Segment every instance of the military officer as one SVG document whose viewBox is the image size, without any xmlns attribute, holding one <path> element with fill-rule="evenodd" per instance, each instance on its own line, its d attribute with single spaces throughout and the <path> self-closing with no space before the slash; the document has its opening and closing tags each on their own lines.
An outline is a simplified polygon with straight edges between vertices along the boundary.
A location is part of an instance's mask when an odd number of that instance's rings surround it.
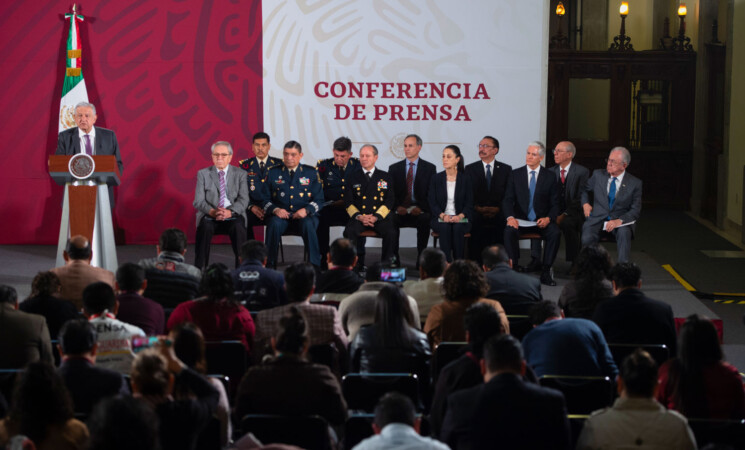
<svg viewBox="0 0 745 450">
<path fill-rule="evenodd" d="M 283 152 L 283 166 L 276 166 L 270 169 L 263 187 L 264 208 L 266 228 L 265 242 L 269 252 L 267 266 L 276 268 L 278 246 L 282 235 L 290 226 L 301 233 L 311 264 L 320 267 L 320 256 L 317 236 L 318 214 L 324 201 L 322 189 L 316 169 L 311 166 L 299 164 L 302 158 L 302 147 L 298 142 L 290 140 L 285 144 Z"/>
<path fill-rule="evenodd" d="M 263 207 L 265 200 L 262 195 L 263 187 L 267 174 L 272 167 L 279 166 L 283 164 L 281 159 L 274 157 L 268 155 L 270 148 L 270 138 L 268 134 L 264 132 L 257 132 L 253 137 L 252 142 L 252 146 L 255 156 L 250 158 L 239 161 L 239 166 L 247 172 L 247 180 L 249 192 L 249 204 L 247 210 L 247 240 L 254 240 L 253 226 L 264 226 L 264 212 Z"/>
<path fill-rule="evenodd" d="M 334 226 L 346 226 L 349 219 L 344 204 L 344 200 L 346 189 L 346 178 L 360 168 L 359 159 L 352 157 L 352 141 L 347 137 L 340 137 L 333 142 L 333 158 L 319 160 L 316 167 L 323 187 L 325 205 L 319 214 L 318 235 L 322 269 L 327 269 L 327 254 L 329 250 L 329 227 Z M 360 238 L 357 244 L 358 267 L 364 267 L 365 249 L 366 238 Z"/>
<path fill-rule="evenodd" d="M 378 150 L 374 145 L 366 144 L 360 150 L 360 164 L 362 168 L 347 178 L 346 191 L 350 193 L 344 199 L 347 212 L 350 218 L 344 232 L 344 236 L 356 243 L 359 235 L 364 230 L 375 230 L 382 238 L 382 261 L 387 264 L 395 260 L 395 241 L 398 235 L 389 214 L 394 205 L 394 195 L 390 177 L 387 172 L 377 169 L 375 165 L 378 158 Z"/>
</svg>

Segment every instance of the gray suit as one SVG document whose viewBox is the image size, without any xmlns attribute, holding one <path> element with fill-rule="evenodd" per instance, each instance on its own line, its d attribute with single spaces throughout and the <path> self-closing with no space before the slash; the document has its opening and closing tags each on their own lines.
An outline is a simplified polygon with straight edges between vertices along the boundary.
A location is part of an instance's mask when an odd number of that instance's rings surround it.
<svg viewBox="0 0 745 450">
<path fill-rule="evenodd" d="M 613 207 L 609 209 L 608 188 L 608 183 L 610 176 L 605 169 L 596 169 L 588 181 L 581 198 L 582 204 L 589 203 L 593 208 L 590 216 L 585 221 L 582 231 L 582 245 L 587 246 L 598 242 L 603 223 L 610 217 L 611 220 L 620 219 L 624 224 L 639 219 L 642 203 L 642 181 L 625 171 L 621 185 L 617 190 Z M 612 233 L 617 241 L 618 255 L 618 262 L 625 262 L 629 261 L 631 242 L 635 229 L 635 225 L 615 229 Z"/>
<path fill-rule="evenodd" d="M 15 309 L 13 304 L 5 303 L 0 303 L 0 368 L 9 369 L 19 369 L 31 362 L 42 361 L 54 364 L 50 336 L 45 318 L 39 315 L 26 313 Z"/>
<path fill-rule="evenodd" d="M 236 268 L 239 264 L 238 257 L 242 245 L 246 238 L 246 209 L 249 201 L 249 197 L 245 171 L 235 166 L 229 166 L 226 176 L 226 190 L 227 198 L 231 204 L 227 207 L 232 213 L 233 218 L 225 221 L 218 221 L 209 216 L 210 209 L 218 209 L 220 195 L 218 170 L 214 165 L 199 171 L 197 175 L 197 182 L 193 206 L 197 209 L 196 216 L 197 229 L 195 255 L 195 264 L 197 268 L 203 269 L 209 259 L 210 244 L 213 234 L 229 234 L 235 256 Z"/>
</svg>

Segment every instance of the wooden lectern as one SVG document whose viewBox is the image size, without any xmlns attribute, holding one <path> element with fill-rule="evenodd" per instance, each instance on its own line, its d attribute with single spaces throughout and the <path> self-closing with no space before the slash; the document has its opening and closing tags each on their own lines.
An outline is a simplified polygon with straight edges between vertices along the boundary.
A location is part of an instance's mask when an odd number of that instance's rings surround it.
<svg viewBox="0 0 745 450">
<path fill-rule="evenodd" d="M 64 265 L 63 251 L 70 236 L 81 235 L 86 236 L 90 242 L 93 258 L 90 264 L 115 272 L 118 266 L 108 186 L 120 184 L 120 174 L 115 155 L 90 156 L 77 154 L 72 156 L 66 155 L 51 155 L 48 161 L 50 175 L 56 183 L 65 187 L 57 253 L 56 266 Z M 77 167 L 89 165 L 92 158 L 93 163 L 85 178 L 81 178 L 80 169 L 76 172 L 70 163 L 74 157 L 78 162 Z"/>
</svg>

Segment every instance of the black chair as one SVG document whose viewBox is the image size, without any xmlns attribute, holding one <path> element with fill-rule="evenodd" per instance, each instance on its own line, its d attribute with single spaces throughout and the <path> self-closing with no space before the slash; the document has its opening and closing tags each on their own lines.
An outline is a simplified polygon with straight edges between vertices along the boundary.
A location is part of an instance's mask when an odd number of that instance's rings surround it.
<svg viewBox="0 0 745 450">
<path fill-rule="evenodd" d="M 616 365 L 619 369 L 624 359 L 638 348 L 640 348 L 648 352 L 658 365 L 659 366 L 668 360 L 670 356 L 668 347 L 663 344 L 629 344 L 607 343 Z"/>
<path fill-rule="evenodd" d="M 343 449 L 350 450 L 363 440 L 374 435 L 372 424 L 374 420 L 374 414 L 351 414 L 348 418 L 344 426 L 344 434 Z"/>
<path fill-rule="evenodd" d="M 587 419 L 590 415 L 584 415 L 568 414 L 571 436 L 571 448 L 576 448 L 577 443 L 582 430 Z"/>
<path fill-rule="evenodd" d="M 568 414 L 587 415 L 596 410 L 611 406 L 614 394 L 613 389 L 613 384 L 608 376 L 575 376 L 545 375 L 539 378 L 540 385 L 561 391 L 564 395 L 566 402 Z"/>
<path fill-rule="evenodd" d="M 324 344 L 317 344 L 309 347 L 308 352 L 308 358 L 311 362 L 327 366 L 332 372 L 338 376 L 341 374 L 340 362 L 339 357 L 339 352 L 335 345 L 330 343 Z"/>
<path fill-rule="evenodd" d="M 52 352 L 54 360 L 54 363 L 55 367 L 59 367 L 61 363 L 61 357 L 58 346 L 59 341 L 55 339 L 56 340 L 51 340 Z"/>
<path fill-rule="evenodd" d="M 514 337 L 521 341 L 525 335 L 533 329 L 533 325 L 531 324 L 527 315 L 506 315 L 510 326 L 510 334 Z"/>
<path fill-rule="evenodd" d="M 382 396 L 389 392 L 396 391 L 410 398 L 419 411 L 423 411 L 424 407 L 420 398 L 418 377 L 414 374 L 406 373 L 349 373 L 342 378 L 342 392 L 350 411 L 373 412 L 377 403 Z"/>
<path fill-rule="evenodd" d="M 741 449 L 745 448 L 745 420 L 721 420 L 699 419 L 688 419 L 688 424 L 695 436 L 697 445 L 701 448 L 709 444 L 713 444 L 728 445 L 735 449 Z"/>
<path fill-rule="evenodd" d="M 488 293 L 486 298 L 498 301 L 504 309 L 506 315 L 528 315 L 530 308 L 537 303 L 520 296 L 507 295 L 494 293 Z"/>
<path fill-rule="evenodd" d="M 241 432 L 246 433 L 250 432 L 264 444 L 279 443 L 292 445 L 311 450 L 331 450 L 332 445 L 327 422 L 320 416 L 287 416 L 252 414 L 243 417 L 241 421 Z"/>
<path fill-rule="evenodd" d="M 437 379 L 442 368 L 462 355 L 463 349 L 469 344 L 466 342 L 441 342 L 435 349 L 431 362 L 431 368 L 432 386 L 436 386 Z"/>
<path fill-rule="evenodd" d="M 155 301 L 165 308 L 173 308 L 186 301 L 191 300 L 197 297 L 199 292 L 199 280 L 187 273 L 169 271 L 152 268 L 146 270 L 147 287 L 142 295 Z"/>
<path fill-rule="evenodd" d="M 207 377 L 218 380 L 223 386 L 225 390 L 228 395 L 228 399 L 232 407 L 233 397 L 229 395 L 231 387 L 230 386 L 230 381 L 231 383 L 230 377 L 220 374 L 208 374 Z"/>
<path fill-rule="evenodd" d="M 6 400 L 9 406 L 11 403 L 13 390 L 14 392 L 15 381 L 18 374 L 24 370 L 22 369 L 0 369 L 0 391 Z"/>
<path fill-rule="evenodd" d="M 221 374 L 229 378 L 229 382 L 228 397 L 233 398 L 241 379 L 248 368 L 248 357 L 246 350 L 241 341 L 209 341 L 205 343 L 205 356 L 209 373 Z"/>
</svg>

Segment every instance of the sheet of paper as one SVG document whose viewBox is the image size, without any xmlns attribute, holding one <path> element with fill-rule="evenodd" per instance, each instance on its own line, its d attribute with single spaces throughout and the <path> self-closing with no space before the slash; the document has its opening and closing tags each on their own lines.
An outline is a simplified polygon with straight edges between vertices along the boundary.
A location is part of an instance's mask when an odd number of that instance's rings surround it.
<svg viewBox="0 0 745 450">
<path fill-rule="evenodd" d="M 635 221 L 631 221 L 631 222 L 624 223 L 620 225 L 617 227 L 615 228 L 619 228 L 635 224 Z M 603 230 L 607 232 L 606 227 L 608 223 L 608 221 L 605 221 L 603 224 Z"/>
<path fill-rule="evenodd" d="M 519 227 L 532 227 L 537 226 L 537 222 L 533 221 L 525 220 L 521 219 L 517 219 Z"/>
</svg>

